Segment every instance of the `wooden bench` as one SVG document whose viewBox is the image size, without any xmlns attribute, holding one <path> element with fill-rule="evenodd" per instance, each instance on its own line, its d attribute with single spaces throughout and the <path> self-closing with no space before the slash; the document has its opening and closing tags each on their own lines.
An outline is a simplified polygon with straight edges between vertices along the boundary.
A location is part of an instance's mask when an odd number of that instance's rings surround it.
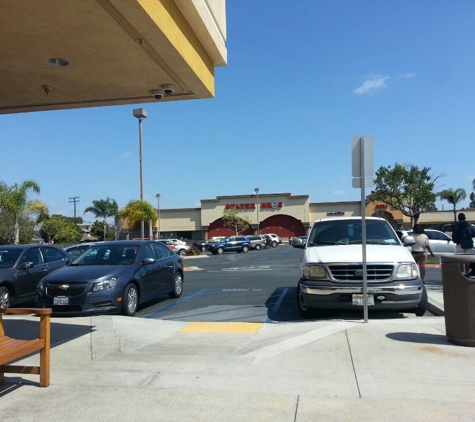
<svg viewBox="0 0 475 422">
<path fill-rule="evenodd" d="M 35 374 L 40 376 L 39 386 L 46 387 L 50 385 L 50 318 L 52 310 L 48 309 L 22 308 L 9 308 L 7 309 L 0 309 L 0 384 L 5 384 L 4 373 L 12 373 Z M 2 314 L 32 314 L 40 316 L 39 338 L 28 340 L 20 340 L 6 336 L 3 323 Z M 40 351 L 40 362 L 39 366 L 6 365 L 8 363 L 38 351 Z"/>
</svg>

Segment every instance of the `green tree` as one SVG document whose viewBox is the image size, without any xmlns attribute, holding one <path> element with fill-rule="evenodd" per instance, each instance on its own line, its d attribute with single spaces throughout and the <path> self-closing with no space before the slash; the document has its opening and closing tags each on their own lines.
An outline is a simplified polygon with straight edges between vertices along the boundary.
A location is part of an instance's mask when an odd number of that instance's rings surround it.
<svg viewBox="0 0 475 422">
<path fill-rule="evenodd" d="M 123 209 L 119 210 L 118 214 L 119 218 L 124 219 L 124 226 L 127 230 L 131 230 L 138 222 L 145 221 L 149 221 L 149 229 L 150 237 L 152 237 L 152 226 L 153 220 L 157 220 L 158 216 L 157 212 L 151 204 L 145 201 L 135 200 L 131 200 Z"/>
<path fill-rule="evenodd" d="M 24 244 L 30 243 L 34 235 L 35 222 L 31 220 L 28 216 L 21 216 L 19 222 L 19 243 Z M 8 224 L 2 213 L 0 211 L 0 244 L 8 244 L 13 242 L 11 227 Z"/>
<path fill-rule="evenodd" d="M 400 164 L 396 163 L 392 169 L 391 166 L 381 167 L 377 170 L 374 182 L 374 189 L 371 193 L 373 200 L 383 202 L 402 212 L 405 216 L 410 217 L 414 224 L 418 223 L 421 213 L 436 209 L 435 205 L 436 195 L 433 191 L 435 186 L 435 183 L 439 176 L 434 177 L 429 174 L 430 168 L 425 167 L 422 169 L 416 166 L 409 164 Z"/>
<path fill-rule="evenodd" d="M 456 209 L 457 205 L 460 201 L 465 200 L 467 195 L 465 190 L 463 188 L 460 188 L 456 189 L 447 189 L 440 192 L 437 195 L 440 199 L 445 200 L 450 204 L 452 204 L 453 208 L 454 222 L 458 221 L 457 220 L 456 215 Z"/>
<path fill-rule="evenodd" d="M 475 193 L 473 192 L 471 193 L 470 194 L 470 199 L 471 201 L 469 205 L 470 208 L 475 208 Z"/>
<path fill-rule="evenodd" d="M 23 217 L 35 218 L 34 223 L 43 217 L 48 213 L 48 209 L 45 203 L 38 200 L 29 200 L 28 196 L 30 192 L 40 194 L 40 187 L 34 180 L 26 180 L 20 185 L 16 184 L 9 186 L 2 181 L 0 184 L 0 209 L 9 233 L 7 243 L 11 243 L 18 244 L 20 240 L 20 223 Z"/>
<path fill-rule="evenodd" d="M 88 207 L 84 210 L 84 214 L 89 212 L 94 214 L 96 218 L 103 218 L 103 232 L 104 240 L 106 240 L 107 230 L 107 218 L 116 216 L 118 212 L 118 206 L 116 201 L 108 197 L 105 199 L 97 200 L 93 200 L 93 206 Z"/>
<path fill-rule="evenodd" d="M 240 211 L 234 208 L 224 210 L 222 218 L 224 226 L 230 228 L 234 230 L 236 235 L 250 227 L 250 219 L 246 216 L 240 216 Z"/>
<path fill-rule="evenodd" d="M 96 220 L 91 226 L 90 230 L 90 234 L 93 236 L 97 237 L 98 239 L 103 238 L 110 240 L 114 239 L 115 237 L 115 229 L 108 224 L 105 226 L 106 230 L 106 234 L 104 237 L 104 226 L 102 222 L 98 220 Z"/>
<path fill-rule="evenodd" d="M 48 243 L 56 243 L 60 244 L 67 243 L 75 243 L 79 242 L 82 236 L 82 231 L 80 227 L 67 218 L 57 215 L 55 215 L 43 222 L 40 231 L 41 237 Z"/>
</svg>

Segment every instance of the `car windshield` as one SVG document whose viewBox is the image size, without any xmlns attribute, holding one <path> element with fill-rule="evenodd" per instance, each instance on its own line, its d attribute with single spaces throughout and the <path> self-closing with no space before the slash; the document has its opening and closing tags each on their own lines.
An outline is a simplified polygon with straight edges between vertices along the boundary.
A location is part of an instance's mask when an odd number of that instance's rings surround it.
<svg viewBox="0 0 475 422">
<path fill-rule="evenodd" d="M 345 220 L 337 221 L 333 220 L 331 221 L 322 221 L 315 224 L 307 242 L 308 247 L 315 246 L 345 244 L 362 244 L 362 224 L 361 220 Z M 367 244 L 374 244 L 395 245 L 400 244 L 398 239 L 391 227 L 384 221 L 366 220 L 366 240 Z"/>
<path fill-rule="evenodd" d="M 137 246 L 127 245 L 117 245 L 101 246 L 93 246 L 76 258 L 71 265 L 75 266 L 92 265 L 129 265 L 134 262 L 137 250 Z"/>
<path fill-rule="evenodd" d="M 19 256 L 21 252 L 21 250 L 20 249 L 8 248 L 2 247 L 0 251 L 0 268 L 11 268 L 14 264 Z"/>
</svg>

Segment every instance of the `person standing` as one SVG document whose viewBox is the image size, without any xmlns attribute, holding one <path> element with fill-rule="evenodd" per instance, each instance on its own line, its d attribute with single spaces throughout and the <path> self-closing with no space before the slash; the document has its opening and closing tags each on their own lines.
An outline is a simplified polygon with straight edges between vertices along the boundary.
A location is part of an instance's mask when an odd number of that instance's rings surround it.
<svg viewBox="0 0 475 422">
<path fill-rule="evenodd" d="M 456 242 L 456 252 L 464 254 L 474 254 L 474 246 L 473 237 L 475 237 L 475 227 L 471 224 L 466 221 L 466 217 L 464 213 L 458 213 L 458 222 L 454 225 L 454 229 L 452 235 L 452 239 L 455 244 Z M 461 270 L 468 276 L 470 273 L 470 263 L 468 262 L 461 265 Z"/>
<path fill-rule="evenodd" d="M 419 224 L 415 224 L 413 228 L 413 234 L 416 242 L 412 246 L 412 254 L 416 263 L 417 263 L 420 271 L 420 275 L 424 283 L 424 280 L 426 271 L 425 264 L 427 259 L 427 255 L 426 250 L 430 253 L 431 257 L 435 257 L 431 249 L 429 244 L 429 240 L 428 236 L 424 232 L 423 227 Z"/>
</svg>

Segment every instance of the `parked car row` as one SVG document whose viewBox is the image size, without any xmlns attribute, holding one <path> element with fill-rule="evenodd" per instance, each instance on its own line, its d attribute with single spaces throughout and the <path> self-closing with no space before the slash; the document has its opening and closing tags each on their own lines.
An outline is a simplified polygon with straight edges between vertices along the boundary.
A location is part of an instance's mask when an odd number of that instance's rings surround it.
<svg viewBox="0 0 475 422">
<path fill-rule="evenodd" d="M 267 246 L 271 247 L 275 247 L 283 241 L 280 237 L 274 234 L 264 234 L 260 235 L 234 236 L 219 238 L 213 238 L 209 240 L 203 240 L 195 242 L 193 245 L 203 252 L 210 252 L 213 254 L 221 254 L 225 252 L 230 252 L 234 251 L 240 253 L 247 253 L 248 251 L 253 249 L 258 250 Z"/>
<path fill-rule="evenodd" d="M 184 275 L 182 257 L 173 252 L 162 242 L 150 240 L 125 241 L 99 242 L 88 246 L 85 251 L 74 257 L 61 248 L 48 245 L 28 245 L 0 246 L 0 308 L 6 308 L 20 303 L 36 301 L 36 307 L 45 307 L 52 308 L 55 315 L 119 313 L 130 316 L 134 316 L 139 304 L 167 293 L 172 298 L 178 298 L 182 295 Z"/>
</svg>

